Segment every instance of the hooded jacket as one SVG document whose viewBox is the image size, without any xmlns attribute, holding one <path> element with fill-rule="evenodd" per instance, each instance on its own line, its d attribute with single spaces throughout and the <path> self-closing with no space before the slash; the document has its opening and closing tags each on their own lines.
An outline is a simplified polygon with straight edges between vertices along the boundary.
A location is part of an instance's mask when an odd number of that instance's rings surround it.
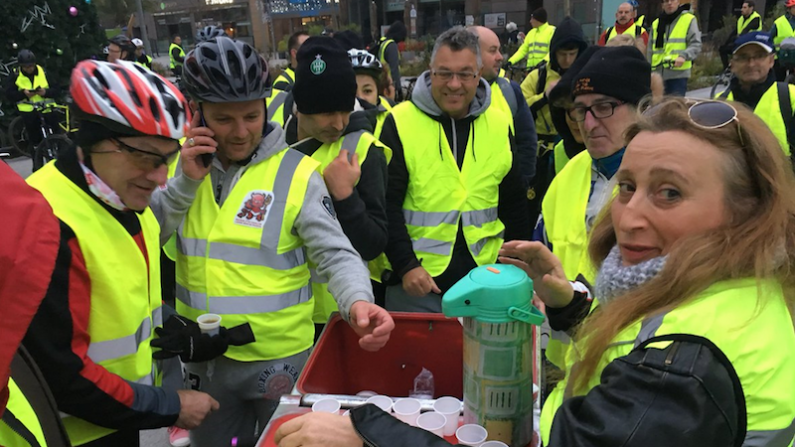
<svg viewBox="0 0 795 447">
<path fill-rule="evenodd" d="M 387 243 L 386 193 L 387 181 L 387 161 L 383 150 L 375 145 L 371 145 L 366 160 L 361 165 L 361 172 L 359 180 L 350 196 L 339 201 L 332 198 L 333 204 L 344 233 L 364 260 L 371 261 L 383 253 Z M 324 144 L 320 141 L 310 138 L 299 142 L 297 134 L 297 119 L 290 119 L 286 126 L 286 142 L 299 151 L 310 157 Z M 345 135 L 362 130 L 372 133 L 374 128 L 371 116 L 363 111 L 351 113 L 349 123 L 343 132 L 342 139 Z M 356 148 L 346 148 L 351 152 L 355 152 Z"/>
<path fill-rule="evenodd" d="M 387 216 L 389 224 L 389 241 L 387 245 L 386 254 L 399 280 L 406 272 L 421 265 L 413 250 L 403 214 L 403 205 L 410 179 L 404 156 L 404 149 L 393 116 L 390 115 L 385 122 L 380 140 L 394 151 L 389 167 L 389 173 L 387 197 Z M 473 123 L 490 105 L 490 88 L 486 81 L 481 79 L 467 115 L 460 119 L 454 119 L 442 111 L 432 97 L 430 73 L 426 71 L 419 77 L 411 99 L 412 103 L 431 119 L 440 123 L 451 149 L 454 153 L 459 169 L 463 164 L 465 151 L 455 151 L 456 143 L 468 141 Z M 499 186 L 498 216 L 505 226 L 504 240 L 529 239 L 532 229 L 527 215 L 526 196 L 514 148 L 513 135 L 509 134 L 514 161 L 510 170 Z M 443 293 L 476 266 L 465 241 L 460 222 L 450 264 L 446 270 L 434 280 Z M 472 136 L 478 146 L 477 135 Z"/>
<path fill-rule="evenodd" d="M 574 47 L 578 48 L 578 58 L 588 46 L 581 25 L 570 17 L 565 17 L 557 28 L 550 42 L 550 63 L 531 72 L 522 83 L 522 91 L 533 115 L 536 119 L 537 132 L 542 135 L 554 135 L 558 132 L 549 114 L 548 101 L 545 92 L 551 83 L 559 79 L 567 71 L 561 69 L 556 53 L 559 49 Z M 539 85 L 543 77 L 545 79 L 544 86 Z"/>
</svg>

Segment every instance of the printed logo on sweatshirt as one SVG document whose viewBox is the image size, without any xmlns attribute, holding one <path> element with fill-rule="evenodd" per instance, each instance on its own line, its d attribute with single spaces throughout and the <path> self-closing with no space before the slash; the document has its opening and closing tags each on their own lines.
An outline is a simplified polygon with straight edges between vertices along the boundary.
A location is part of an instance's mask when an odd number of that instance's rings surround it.
<svg viewBox="0 0 795 447">
<path fill-rule="evenodd" d="M 291 393 L 294 385 L 297 380 L 299 372 L 298 368 L 288 363 L 278 363 L 267 368 L 260 373 L 258 380 L 258 391 L 263 394 L 264 399 L 278 400 L 282 395 Z"/>
<path fill-rule="evenodd" d="M 234 223 L 237 224 L 257 228 L 262 228 L 267 219 L 270 207 L 273 201 L 273 193 L 269 191 L 252 191 L 243 199 L 239 212 L 234 219 Z"/>
</svg>

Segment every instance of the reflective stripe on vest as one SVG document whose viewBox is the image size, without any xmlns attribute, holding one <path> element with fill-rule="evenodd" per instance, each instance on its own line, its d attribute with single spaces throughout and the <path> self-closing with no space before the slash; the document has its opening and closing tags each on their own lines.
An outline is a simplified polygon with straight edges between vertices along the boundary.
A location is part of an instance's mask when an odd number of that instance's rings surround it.
<svg viewBox="0 0 795 447">
<path fill-rule="evenodd" d="M 592 159 L 588 151 L 583 151 L 568 162 L 565 167 L 552 181 L 542 204 L 542 213 L 549 242 L 551 243 L 555 254 L 560 260 L 567 278 L 575 278 L 582 273 L 588 281 L 593 285 L 595 278 L 594 268 L 589 260 L 587 250 L 588 236 L 586 228 L 586 212 L 590 195 L 592 176 Z"/>
<path fill-rule="evenodd" d="M 609 32 L 605 41 L 608 42 L 614 38 L 619 35 L 630 35 L 636 38 L 642 35 L 643 31 L 642 27 L 636 24 L 626 29 L 623 33 L 618 33 L 618 32 L 615 26 L 610 28 Z"/>
<path fill-rule="evenodd" d="M 178 61 L 173 57 L 172 52 L 175 47 L 179 49 L 179 55 L 184 61 L 185 54 L 184 50 L 181 46 L 174 43 L 170 43 L 169 52 L 170 64 L 168 68 L 173 69 L 177 67 L 181 67 L 184 63 Z"/>
<path fill-rule="evenodd" d="M 347 149 L 350 153 L 353 149 L 357 155 L 360 167 L 364 164 L 372 145 L 375 145 L 381 149 L 386 157 L 387 164 L 391 161 L 392 151 L 375 138 L 372 134 L 363 130 L 359 130 L 347 134 L 332 144 L 323 144 L 310 156 L 319 163 L 318 170 L 321 174 L 325 169 L 338 155 L 342 149 Z M 315 299 L 315 307 L 313 315 L 313 321 L 318 324 L 326 323 L 333 312 L 338 311 L 337 302 L 328 290 L 327 279 L 320 276 L 316 270 L 316 265 L 310 263 L 310 268 L 313 294 Z"/>
<path fill-rule="evenodd" d="M 271 92 L 271 95 L 266 99 L 266 103 L 268 120 L 277 123 L 280 127 L 284 127 L 284 117 L 283 108 L 288 95 L 286 91 L 279 90 L 274 88 Z"/>
<path fill-rule="evenodd" d="M 613 360 L 628 355 L 632 349 L 655 336 L 675 334 L 690 334 L 706 338 L 715 344 L 731 362 L 741 382 L 746 403 L 747 431 L 743 447 L 790 447 L 795 436 L 795 384 L 792 380 L 792 373 L 795 369 L 795 335 L 792 330 L 792 323 L 781 286 L 771 281 L 760 281 L 750 278 L 715 283 L 688 302 L 665 314 L 654 315 L 635 323 L 619 333 L 607 350 L 582 396 L 601 383 L 602 370 Z M 563 379 L 556 387 L 547 400 L 542 411 L 540 427 L 543 441 L 547 445 L 555 413 L 566 398 L 567 380 Z M 582 348 L 568 350 L 565 368 L 568 378 Z M 653 343 L 645 349 L 665 349 L 669 343 Z M 763 302 L 754 299 L 761 293 Z M 574 344 L 582 345 L 581 339 Z"/>
<path fill-rule="evenodd" d="M 199 187 L 195 199 L 177 232 L 177 309 L 179 313 L 193 319 L 206 312 L 219 313 L 228 328 L 248 322 L 257 336 L 256 342 L 241 347 L 230 347 L 225 356 L 238 361 L 257 361 L 284 358 L 307 349 L 312 345 L 314 331 L 311 321 L 313 302 L 303 241 L 293 230 L 304 200 L 310 177 L 317 167 L 317 162 L 292 149 L 286 149 L 244 169 L 221 207 L 215 202 L 212 179 L 208 175 Z M 278 333 L 280 343 L 274 343 L 273 338 Z"/>
<path fill-rule="evenodd" d="M 286 67 L 278 77 L 274 80 L 273 85 L 273 89 L 283 91 L 290 91 L 294 83 L 295 74 L 291 67 Z M 282 86 L 276 86 L 282 83 L 286 83 L 286 89 Z"/>
<path fill-rule="evenodd" d="M 60 173 L 52 162 L 29 177 L 27 182 L 41 192 L 51 205 L 56 216 L 73 230 L 81 250 L 91 283 L 91 305 L 87 331 L 91 341 L 88 348 L 88 355 L 96 363 L 127 381 L 148 385 L 156 384 L 155 371 L 150 344 L 154 326 L 162 325 L 159 257 L 160 245 L 160 227 L 150 208 L 136 215 L 139 220 L 147 254 L 145 258 L 138 244 L 119 222 L 93 198 Z M 110 434 L 116 430 L 100 427 L 74 417 L 66 417 L 63 422 L 73 445 L 81 445 Z"/>
<path fill-rule="evenodd" d="M 33 436 L 33 442 L 37 442 L 39 446 L 46 447 L 47 445 L 41 424 L 34 410 L 12 377 L 8 380 L 8 390 L 9 394 L 7 403 L 0 426 L 0 444 L 4 447 L 29 447 L 37 445 L 32 444 L 25 440 L 25 436 Z M 19 433 L 18 429 L 7 424 L 5 420 L 15 418 L 17 422 L 21 424 L 28 433 Z"/>
<path fill-rule="evenodd" d="M 765 122 L 776 137 L 781 145 L 783 151 L 788 157 L 790 154 L 790 149 L 787 136 L 786 126 L 780 110 L 780 100 L 778 92 L 778 83 L 773 83 L 767 91 L 762 95 L 753 112 Z M 720 94 L 715 97 L 725 99 L 729 101 L 733 101 L 733 94 L 729 89 L 727 97 Z M 789 84 L 790 98 L 791 104 L 795 96 L 795 86 Z"/>
<path fill-rule="evenodd" d="M 39 88 L 48 89 L 49 85 L 43 67 L 36 65 L 37 71 L 32 82 L 27 76 L 22 73 L 21 68 L 17 77 L 15 84 L 20 91 L 26 90 L 33 91 L 37 90 Z M 20 103 L 16 105 L 20 112 L 33 112 L 34 110 L 33 105 Z M 37 95 L 25 100 L 32 103 L 44 101 L 46 99 L 39 95 Z"/>
<path fill-rule="evenodd" d="M 741 15 L 738 19 L 737 24 L 737 33 L 738 35 L 742 34 L 745 29 L 754 19 L 759 18 L 759 24 L 756 28 L 749 30 L 749 32 L 760 31 L 762 30 L 762 21 L 761 17 L 757 12 L 753 12 L 747 19 Z"/>
<path fill-rule="evenodd" d="M 497 77 L 491 85 L 492 100 L 492 104 L 500 108 L 505 114 L 513 119 L 518 111 L 518 101 L 510 81 L 507 79 L 501 77 Z M 496 83 L 496 88 L 494 88 Z"/>
<path fill-rule="evenodd" d="M 670 26 L 671 31 L 665 40 L 664 48 L 658 48 L 652 43 L 652 68 L 657 69 L 666 61 L 673 61 L 683 52 L 687 49 L 687 34 L 692 22 L 696 17 L 692 14 L 684 11 L 675 21 L 671 28 Z M 692 61 L 686 61 L 681 67 L 664 67 L 665 69 L 681 71 L 688 70 L 692 67 Z M 655 19 L 652 27 L 654 36 L 659 32 L 666 32 L 665 29 L 659 31 L 659 19 Z M 649 37 L 652 42 L 656 42 L 656 37 Z"/>
<path fill-rule="evenodd" d="M 546 23 L 536 29 L 535 27 L 526 35 L 526 40 L 529 39 L 527 59 L 527 67 L 533 67 L 540 63 L 546 58 L 549 53 L 549 49 L 550 43 L 555 31 L 555 27 Z"/>
<path fill-rule="evenodd" d="M 494 262 L 502 242 L 504 226 L 495 213 L 499 197 L 499 184 L 510 169 L 512 160 L 508 138 L 511 119 L 497 108 L 489 108 L 471 124 L 468 140 L 463 148 L 454 138 L 452 150 L 440 124 L 408 101 L 395 106 L 392 112 L 404 151 L 405 160 L 410 180 L 403 205 L 407 228 L 416 256 L 423 259 L 423 266 L 431 276 L 439 276 L 449 265 L 460 220 L 466 242 L 476 263 L 480 265 Z M 465 152 L 462 168 L 458 167 L 455 154 L 461 150 Z M 456 134 L 456 124 L 452 121 L 452 134 Z"/>
<path fill-rule="evenodd" d="M 792 26 L 786 14 L 776 19 L 775 24 L 777 33 L 774 39 L 775 52 L 778 53 L 781 44 L 786 38 L 791 37 L 795 37 L 795 30 Z"/>
</svg>

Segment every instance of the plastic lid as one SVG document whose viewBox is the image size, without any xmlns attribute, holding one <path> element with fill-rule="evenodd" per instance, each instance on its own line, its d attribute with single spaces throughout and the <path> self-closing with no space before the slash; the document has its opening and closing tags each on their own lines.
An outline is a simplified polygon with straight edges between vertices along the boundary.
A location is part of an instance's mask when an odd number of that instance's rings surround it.
<svg viewBox="0 0 795 447">
<path fill-rule="evenodd" d="M 504 323 L 516 320 L 534 324 L 541 324 L 545 317 L 531 304 L 533 287 L 532 281 L 522 269 L 511 265 L 492 264 L 478 267 L 474 269 L 446 292 L 442 301 L 442 309 L 444 314 L 449 317 L 473 317 L 483 322 L 492 323 Z"/>
</svg>

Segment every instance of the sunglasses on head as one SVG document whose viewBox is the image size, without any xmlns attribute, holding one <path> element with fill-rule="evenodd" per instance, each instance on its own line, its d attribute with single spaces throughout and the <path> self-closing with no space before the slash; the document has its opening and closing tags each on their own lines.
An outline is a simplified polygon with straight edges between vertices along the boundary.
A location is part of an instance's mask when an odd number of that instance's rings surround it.
<svg viewBox="0 0 795 447">
<path fill-rule="evenodd" d="M 688 110 L 688 116 L 691 122 L 696 126 L 705 129 L 718 129 L 726 126 L 734 122 L 736 123 L 738 136 L 740 140 L 740 145 L 745 146 L 744 142 L 737 110 L 731 105 L 721 101 L 705 100 L 703 101 L 693 101 Z M 659 104 L 646 109 L 643 113 L 644 116 L 650 117 L 655 115 L 664 104 Z"/>
</svg>

